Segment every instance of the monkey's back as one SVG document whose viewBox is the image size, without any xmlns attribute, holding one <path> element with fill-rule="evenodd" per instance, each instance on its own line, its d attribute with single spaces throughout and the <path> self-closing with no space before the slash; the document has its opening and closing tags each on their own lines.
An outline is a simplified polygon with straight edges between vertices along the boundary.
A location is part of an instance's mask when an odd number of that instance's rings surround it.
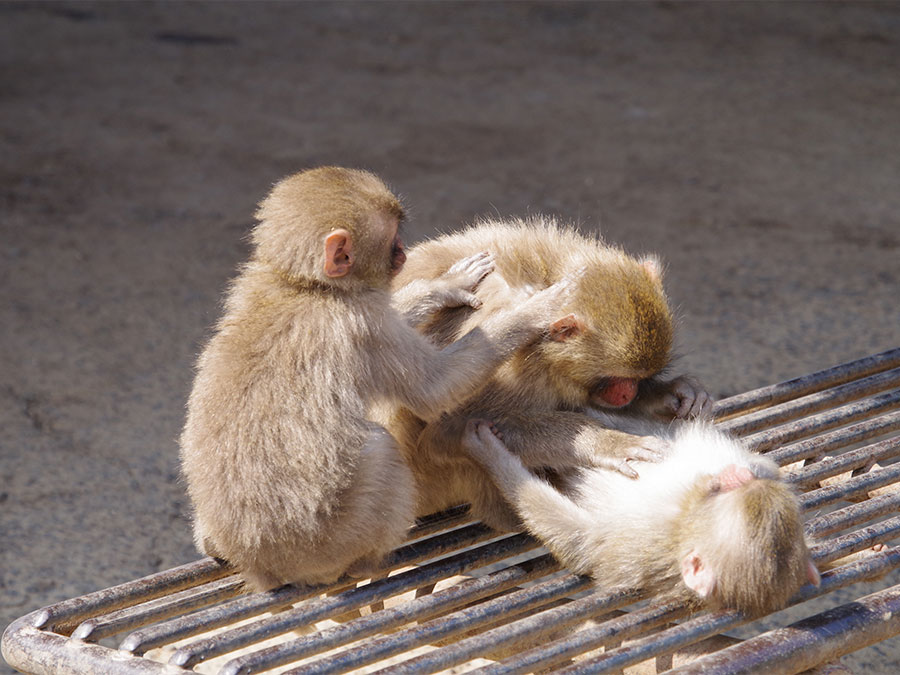
<svg viewBox="0 0 900 675">
<path fill-rule="evenodd" d="M 383 294 L 373 294 L 370 302 L 348 306 L 339 294 L 298 291 L 275 282 L 268 271 L 250 263 L 232 285 L 226 301 L 224 316 L 200 357 L 181 443 L 182 465 L 200 529 L 214 541 L 221 554 L 228 558 L 228 548 L 252 548 L 265 539 L 288 540 L 317 532 L 320 523 L 340 507 L 340 496 L 351 480 L 359 452 L 370 430 L 358 392 L 367 390 L 365 364 L 359 363 L 360 346 L 371 341 L 372 314 L 384 310 Z"/>
</svg>

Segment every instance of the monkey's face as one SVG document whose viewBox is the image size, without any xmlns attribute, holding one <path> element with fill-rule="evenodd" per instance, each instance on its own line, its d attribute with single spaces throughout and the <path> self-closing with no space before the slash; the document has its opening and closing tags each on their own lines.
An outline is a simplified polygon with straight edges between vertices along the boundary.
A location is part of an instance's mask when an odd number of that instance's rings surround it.
<svg viewBox="0 0 900 675">
<path fill-rule="evenodd" d="M 684 518 L 687 524 L 690 552 L 681 563 L 684 583 L 713 606 L 739 609 L 752 616 L 763 614 L 783 607 L 789 598 L 807 581 L 817 584 L 818 574 L 810 559 L 803 534 L 802 519 L 796 498 L 791 488 L 781 481 L 773 479 L 765 466 L 743 466 L 729 465 L 717 474 L 700 477 L 687 500 Z"/>
</svg>

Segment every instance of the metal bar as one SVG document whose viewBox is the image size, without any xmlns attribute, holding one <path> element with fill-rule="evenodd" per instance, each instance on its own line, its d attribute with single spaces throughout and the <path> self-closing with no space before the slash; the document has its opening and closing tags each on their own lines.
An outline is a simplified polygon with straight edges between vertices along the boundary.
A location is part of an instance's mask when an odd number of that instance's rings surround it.
<svg viewBox="0 0 900 675">
<path fill-rule="evenodd" d="M 559 671 L 568 675 L 575 673 L 603 673 L 616 672 L 624 668 L 664 654 L 668 654 L 748 622 L 748 618 L 736 611 L 718 611 L 697 616 L 656 634 L 637 639 L 628 645 L 612 649 L 601 655 Z M 882 575 L 900 566 L 900 549 L 890 549 L 853 564 L 823 573 L 820 586 L 805 585 L 791 600 L 791 604 L 799 604 L 866 579 Z"/>
<path fill-rule="evenodd" d="M 213 581 L 234 573 L 234 570 L 222 565 L 212 558 L 207 557 L 197 561 L 75 598 L 63 601 L 42 609 L 32 615 L 35 627 L 58 632 L 64 634 L 74 628 L 81 619 L 104 611 L 108 611 L 154 599 L 171 592 Z"/>
<path fill-rule="evenodd" d="M 117 674 L 128 675 L 172 675 L 172 668 L 156 661 L 120 654 L 115 650 L 100 645 L 75 640 L 34 626 L 41 618 L 42 609 L 14 621 L 4 632 L 2 642 L 2 654 L 7 664 L 20 671 L 30 673 L 53 673 L 59 675 L 95 675 L 99 673 L 109 673 L 114 667 Z"/>
<path fill-rule="evenodd" d="M 759 407 L 776 405 L 789 399 L 799 397 L 888 369 L 900 366 L 900 348 L 895 348 L 886 351 L 776 384 L 763 387 L 723 399 L 715 404 L 714 410 L 716 418 L 720 419 L 746 412 Z"/>
<path fill-rule="evenodd" d="M 900 633 L 900 584 L 816 615 L 782 628 L 770 631 L 733 646 L 703 657 L 669 672 L 684 674 L 694 673 L 698 674 L 733 675 L 748 673 L 797 673 L 894 636 Z"/>
<path fill-rule="evenodd" d="M 231 675 L 252 673 L 282 665 L 345 645 L 381 631 L 386 631 L 415 620 L 427 618 L 484 598 L 558 569 L 559 565 L 550 555 L 544 555 L 481 577 L 465 580 L 447 589 L 412 600 L 401 606 L 383 609 L 378 612 L 317 633 L 233 659 L 222 668 L 219 675 Z M 372 640 L 351 650 L 354 666 L 379 660 L 387 656 L 372 649 Z M 346 662 L 343 668 L 336 668 L 333 662 L 322 668 L 315 665 L 300 669 L 305 672 L 346 672 Z M 400 651 L 408 649 L 410 645 L 400 645 Z"/>
<path fill-rule="evenodd" d="M 419 626 L 407 628 L 392 635 L 381 636 L 367 643 L 367 653 L 347 652 L 322 660 L 305 668 L 301 668 L 291 671 L 292 675 L 303 673 L 341 673 L 411 649 L 469 631 L 523 611 L 531 611 L 582 590 L 592 583 L 588 578 L 569 574 L 506 595 L 425 623 Z M 450 654 L 447 662 L 451 665 L 469 660 L 465 654 Z M 448 647 L 442 649 L 442 655 L 446 657 Z M 491 647 L 502 646 L 495 641 Z"/>
<path fill-rule="evenodd" d="M 125 638 L 119 646 L 120 650 L 138 655 L 142 654 L 151 649 L 196 635 L 270 611 L 274 611 L 321 593 L 321 587 L 303 587 L 288 585 L 273 590 L 240 597 L 236 600 L 134 631 Z"/>
<path fill-rule="evenodd" d="M 358 608 L 484 564 L 538 546 L 537 542 L 528 535 L 518 534 L 495 541 L 477 549 L 471 549 L 442 560 L 436 561 L 390 577 L 379 579 L 340 594 L 313 599 L 303 605 L 205 639 L 186 645 L 175 652 L 169 662 L 174 665 L 189 668 L 202 661 L 252 644 L 335 615 L 339 615 Z M 453 548 L 457 549 L 477 542 L 471 541 L 461 543 L 457 541 Z M 472 535 L 486 528 L 473 526 L 470 530 Z M 430 544 L 431 549 L 436 546 L 433 540 L 425 540 L 422 544 Z M 449 533 L 458 537 L 462 530 Z"/>
<path fill-rule="evenodd" d="M 79 624 L 72 634 L 72 638 L 90 641 L 96 641 L 105 637 L 173 616 L 182 612 L 206 606 L 235 596 L 241 593 L 243 583 L 241 579 L 232 577 L 223 579 L 130 607 L 86 620 Z"/>
<path fill-rule="evenodd" d="M 883 441 L 849 451 L 839 455 L 826 457 L 819 461 L 785 475 L 785 480 L 804 487 L 818 484 L 821 480 L 834 476 L 869 466 L 876 462 L 892 458 L 900 454 L 900 435 Z"/>
<path fill-rule="evenodd" d="M 137 631 L 126 637 L 119 648 L 137 654 L 170 642 L 183 639 L 254 616 L 285 607 L 291 604 L 320 594 L 327 590 L 334 590 L 335 586 L 298 586 L 288 585 L 262 593 L 258 593 L 215 607 Z M 418 540 L 392 552 L 380 569 L 386 571 L 439 555 L 452 547 L 474 544 L 497 534 L 482 524 L 473 524 L 455 530 L 440 537 Z M 411 536 L 418 537 L 462 523 L 467 518 L 468 506 L 451 509 L 420 520 L 420 524 L 411 530 Z"/>
<path fill-rule="evenodd" d="M 809 551 L 817 563 L 825 563 L 862 550 L 877 543 L 884 543 L 900 536 L 900 515 L 872 525 L 812 546 Z"/>
<path fill-rule="evenodd" d="M 827 536 L 847 528 L 900 510 L 900 489 L 887 494 L 877 496 L 860 503 L 851 505 L 830 513 L 819 516 L 806 522 L 804 529 L 807 535 L 814 538 Z"/>
<path fill-rule="evenodd" d="M 900 478 L 900 462 L 887 467 L 883 467 L 858 476 L 852 477 L 838 485 L 826 486 L 800 495 L 799 499 L 802 510 L 809 511 L 839 501 L 866 495 L 870 491 L 897 482 Z"/>
<path fill-rule="evenodd" d="M 860 442 L 900 429 L 900 411 L 873 418 L 814 437 L 786 445 L 770 451 L 765 455 L 782 466 L 813 457 L 820 457 L 830 451 Z"/>
<path fill-rule="evenodd" d="M 744 438 L 750 448 L 758 452 L 763 452 L 792 441 L 867 418 L 877 414 L 900 408 L 900 389 L 880 394 L 833 409 L 782 425 L 766 431 L 760 431 Z M 728 430 L 738 435 L 742 435 L 742 431 Z"/>
<path fill-rule="evenodd" d="M 461 504 L 445 510 L 424 516 L 417 519 L 415 526 L 410 529 L 407 539 L 408 542 L 469 523 L 474 520 L 470 513 L 470 508 L 468 504 Z"/>
<path fill-rule="evenodd" d="M 619 616 L 595 626 L 578 631 L 568 637 L 553 642 L 547 645 L 525 651 L 513 658 L 477 669 L 473 672 L 483 675 L 515 675 L 537 671 L 569 661 L 572 657 L 589 650 L 620 642 L 633 636 L 644 630 L 649 630 L 687 615 L 691 611 L 682 603 L 670 602 L 663 604 L 657 604 Z"/>
<path fill-rule="evenodd" d="M 595 593 L 563 605 L 540 612 L 449 645 L 438 650 L 377 671 L 380 674 L 417 673 L 433 673 L 467 661 L 492 650 L 513 645 L 525 639 L 539 640 L 561 629 L 635 601 L 641 597 L 637 591 L 627 590 L 613 593 Z M 546 584 L 559 584 L 572 583 L 571 578 L 579 581 L 582 577 L 565 577 Z M 465 629 L 471 629 L 472 625 L 466 625 Z M 585 579 L 585 585 L 591 582 Z"/>
</svg>

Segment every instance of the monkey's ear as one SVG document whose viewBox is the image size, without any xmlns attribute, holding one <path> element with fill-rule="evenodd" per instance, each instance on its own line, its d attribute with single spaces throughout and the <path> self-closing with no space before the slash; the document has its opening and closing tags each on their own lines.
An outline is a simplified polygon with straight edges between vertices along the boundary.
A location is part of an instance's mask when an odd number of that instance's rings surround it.
<svg viewBox="0 0 900 675">
<path fill-rule="evenodd" d="M 682 559 L 681 566 L 682 577 L 686 586 L 695 592 L 702 598 L 706 598 L 710 596 L 716 587 L 716 577 L 714 571 L 708 566 L 700 555 L 696 550 L 693 550 Z"/>
<path fill-rule="evenodd" d="M 349 273 L 352 267 L 354 260 L 353 248 L 351 235 L 346 229 L 338 229 L 328 234 L 325 240 L 324 249 L 324 269 L 326 276 L 334 278 L 342 277 Z"/>
<path fill-rule="evenodd" d="M 570 314 L 552 323 L 550 329 L 550 339 L 559 342 L 564 342 L 581 334 L 585 329 L 584 323 L 574 314 Z"/>
<path fill-rule="evenodd" d="M 660 281 L 662 277 L 662 266 L 658 259 L 651 257 L 646 257 L 641 260 L 641 264 L 645 269 L 653 281 Z"/>
</svg>

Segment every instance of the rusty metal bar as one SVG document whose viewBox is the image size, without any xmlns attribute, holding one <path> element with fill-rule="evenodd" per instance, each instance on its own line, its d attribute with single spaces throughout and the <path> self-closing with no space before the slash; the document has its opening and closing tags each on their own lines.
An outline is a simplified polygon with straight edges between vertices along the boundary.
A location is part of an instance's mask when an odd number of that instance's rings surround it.
<svg viewBox="0 0 900 675">
<path fill-rule="evenodd" d="M 40 610 L 33 615 L 34 627 L 66 634 L 82 619 L 96 613 L 117 609 L 160 597 L 168 593 L 216 580 L 235 572 L 211 558 L 207 557 L 197 561 L 75 598 L 57 603 Z"/>
<path fill-rule="evenodd" d="M 767 430 L 758 432 L 746 437 L 745 440 L 751 449 L 761 453 L 795 440 L 838 427 L 881 413 L 900 408 L 900 389 L 898 389 L 855 402 L 821 413 Z"/>
<path fill-rule="evenodd" d="M 182 612 L 210 605 L 216 602 L 233 597 L 241 592 L 243 584 L 239 577 L 230 577 L 193 588 L 100 616 L 90 618 L 79 624 L 72 634 L 73 639 L 95 641 L 107 636 L 170 617 Z"/>
<path fill-rule="evenodd" d="M 121 650 L 141 654 L 158 646 L 186 638 L 248 618 L 279 609 L 321 593 L 325 587 L 319 586 L 298 586 L 288 585 L 262 593 L 257 593 L 214 607 L 135 631 L 126 637 L 120 645 Z M 419 519 L 416 526 L 410 530 L 410 538 L 415 542 L 406 545 L 390 554 L 381 569 L 385 571 L 435 556 L 447 550 L 446 544 L 435 545 L 440 539 L 434 539 L 430 545 L 417 540 L 426 536 L 465 524 L 470 518 L 468 505 L 463 505 Z M 452 541 L 459 544 L 461 536 L 473 541 L 495 536 L 494 532 L 479 524 L 460 528 Z"/>
<path fill-rule="evenodd" d="M 406 543 L 469 523 L 474 520 L 470 514 L 470 508 L 468 504 L 461 504 L 445 510 L 424 516 L 417 519 L 415 526 L 411 528 Z"/>
<path fill-rule="evenodd" d="M 876 437 L 900 429 L 900 411 L 876 417 L 811 438 L 785 445 L 766 453 L 766 456 L 782 466 L 798 461 L 814 457 L 820 457 L 831 451 Z"/>
<path fill-rule="evenodd" d="M 587 619 L 631 603 L 639 599 L 642 595 L 634 589 L 603 594 L 596 593 L 492 629 L 444 647 L 440 650 L 376 671 L 381 674 L 414 673 L 431 673 L 462 663 L 480 655 L 500 648 L 514 645 L 524 640 L 540 640 L 548 635 Z M 565 582 L 569 577 L 565 577 L 557 582 Z"/>
<path fill-rule="evenodd" d="M 864 501 L 812 519 L 806 522 L 804 529 L 807 535 L 814 538 L 826 536 L 869 520 L 900 511 L 900 490 L 890 492 Z"/>
<path fill-rule="evenodd" d="M 95 675 L 99 673 L 108 673 L 114 668 L 118 675 L 172 675 L 172 669 L 162 663 L 119 653 L 115 650 L 96 644 L 75 640 L 62 635 L 35 627 L 35 623 L 43 619 L 41 609 L 16 620 L 4 631 L 2 645 L 3 658 L 17 669 L 31 673 L 51 673 L 63 675 Z"/>
<path fill-rule="evenodd" d="M 637 639 L 628 645 L 611 649 L 603 654 L 559 671 L 567 675 L 591 673 L 606 673 L 613 672 L 658 656 L 669 654 L 690 645 L 748 622 L 746 617 L 735 611 L 720 611 L 697 616 L 656 634 Z M 804 602 L 866 579 L 882 575 L 900 566 L 900 549 L 889 549 L 858 562 L 823 573 L 820 587 L 805 585 L 791 601 L 792 605 Z M 670 672 L 682 672 L 678 669 Z"/>
<path fill-rule="evenodd" d="M 827 563 L 847 555 L 858 552 L 877 543 L 884 543 L 900 536 L 900 515 L 872 525 L 812 546 L 809 551 L 817 563 Z"/>
<path fill-rule="evenodd" d="M 797 673 L 893 636 L 900 632 L 900 585 L 872 594 L 789 625 L 746 640 L 741 643 L 703 657 L 669 672 L 684 674 L 696 674 L 735 675 L 743 673 Z"/>
<path fill-rule="evenodd" d="M 862 378 L 884 370 L 900 367 L 900 348 L 894 348 L 881 353 L 866 357 L 810 374 L 732 396 L 717 402 L 714 408 L 716 418 L 721 419 L 750 411 L 756 408 L 773 406 L 793 398 L 796 398 L 856 379 Z"/>
<path fill-rule="evenodd" d="M 804 487 L 814 486 L 824 479 L 870 466 L 874 463 L 895 457 L 900 454 L 900 435 L 883 441 L 849 451 L 836 456 L 829 456 L 795 471 L 785 474 L 785 480 Z"/>
<path fill-rule="evenodd" d="M 583 629 L 567 637 L 537 648 L 528 650 L 513 658 L 472 671 L 484 675 L 513 675 L 521 673 L 528 673 L 565 663 L 572 657 L 591 649 L 595 649 L 613 643 L 617 644 L 645 630 L 650 630 L 664 624 L 686 616 L 690 610 L 682 603 L 671 602 L 663 604 L 656 604 L 621 615 L 598 625 Z"/>
<path fill-rule="evenodd" d="M 799 500 L 802 509 L 808 511 L 839 501 L 867 495 L 869 491 L 891 484 L 900 480 L 900 463 L 877 469 L 858 476 L 851 477 L 837 485 L 826 486 L 800 495 Z"/>
<path fill-rule="evenodd" d="M 318 673 L 341 673 L 400 653 L 404 651 L 473 630 L 501 619 L 525 611 L 531 611 L 586 588 L 592 583 L 588 578 L 567 574 L 453 613 L 447 616 L 370 641 L 365 648 L 343 653 L 291 671 L 291 675 Z M 450 654 L 446 660 L 450 665 L 463 662 L 470 658 L 463 654 Z M 493 647 L 501 646 L 494 641 Z M 399 666 L 406 667 L 405 663 Z"/>
<path fill-rule="evenodd" d="M 177 641 L 255 616 L 282 608 L 321 593 L 321 587 L 304 587 L 288 585 L 269 591 L 247 595 L 226 603 L 131 632 L 120 644 L 119 650 L 139 655 L 159 646 Z"/>
<path fill-rule="evenodd" d="M 407 623 L 440 614 L 537 578 L 557 569 L 560 565 L 549 555 L 544 555 L 481 577 L 465 580 L 452 587 L 410 601 L 401 606 L 383 609 L 378 612 L 317 633 L 233 659 L 221 669 L 219 675 L 232 675 L 254 673 L 327 651 L 382 631 L 386 631 Z M 376 654 L 371 641 L 351 650 L 354 667 L 384 658 L 387 654 Z M 306 672 L 346 672 L 347 665 L 345 661 L 339 669 L 333 660 L 323 668 L 316 668 L 316 664 L 299 670 Z M 400 645 L 399 650 L 410 649 L 409 645 Z"/>
<path fill-rule="evenodd" d="M 189 668 L 204 660 L 235 650 L 335 615 L 339 615 L 358 608 L 491 562 L 539 546 L 529 535 L 516 534 L 470 550 L 385 578 L 379 579 L 337 595 L 313 599 L 303 605 L 208 638 L 203 639 L 178 649 L 169 661 L 173 665 Z M 478 540 L 460 541 L 458 536 L 453 549 L 474 545 Z M 434 548 L 433 540 L 425 540 L 406 548 L 427 544 Z M 488 530 L 483 526 L 472 526 L 471 531 Z M 458 530 L 447 534 L 452 537 L 463 531 Z"/>
</svg>

